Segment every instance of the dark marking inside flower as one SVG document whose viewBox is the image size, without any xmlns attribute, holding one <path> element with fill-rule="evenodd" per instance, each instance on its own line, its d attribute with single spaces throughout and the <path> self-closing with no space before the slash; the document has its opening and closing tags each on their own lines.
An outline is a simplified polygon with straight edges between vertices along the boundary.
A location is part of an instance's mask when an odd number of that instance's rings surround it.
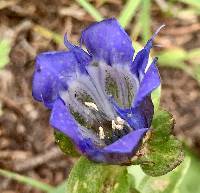
<svg viewBox="0 0 200 193">
<path fill-rule="evenodd" d="M 69 97 L 66 97 L 66 101 L 70 106 L 70 110 L 76 121 L 80 124 L 80 128 L 82 129 L 82 134 L 86 137 L 92 139 L 94 143 L 101 147 L 112 144 L 113 143 L 129 133 L 134 129 L 130 127 L 127 122 L 119 117 L 113 106 L 113 105 L 109 99 L 111 95 L 120 107 L 130 107 L 134 97 L 134 93 L 136 84 L 131 76 L 129 76 L 127 69 L 123 68 L 118 69 L 107 66 L 98 62 L 92 62 L 90 68 L 88 66 L 88 72 L 89 76 L 81 76 L 77 81 L 70 85 L 69 92 Z"/>
<path fill-rule="evenodd" d="M 127 94 L 128 100 L 126 106 L 126 107 L 130 107 L 134 97 L 134 89 L 132 83 L 131 85 L 131 81 L 129 77 L 128 76 L 124 76 L 124 79 L 126 84 Z"/>
<path fill-rule="evenodd" d="M 70 111 L 73 116 L 78 123 L 83 126 L 88 127 L 87 123 L 83 117 L 82 117 L 80 113 L 73 111 L 71 107 L 70 110 Z"/>
<path fill-rule="evenodd" d="M 105 83 L 106 87 L 105 90 L 106 88 L 106 92 L 108 95 L 112 95 L 116 101 L 120 104 L 121 102 L 119 98 L 119 89 L 117 83 L 112 76 L 108 73 L 106 73 Z"/>
<path fill-rule="evenodd" d="M 92 64 L 90 65 L 97 67 L 99 66 L 99 62 L 95 61 L 94 61 L 90 63 Z"/>
<path fill-rule="evenodd" d="M 81 93 L 80 89 L 79 91 L 76 91 L 74 96 L 77 100 L 83 104 L 84 104 L 85 101 L 90 102 L 94 102 L 94 101 L 91 96 L 87 94 L 83 89 Z"/>
<path fill-rule="evenodd" d="M 95 102 L 93 98 L 83 90 L 82 89 L 82 93 L 79 89 L 79 91 L 75 91 L 74 97 L 79 101 L 82 105 L 87 106 L 87 103 L 95 104 Z"/>
<path fill-rule="evenodd" d="M 104 141 L 106 145 L 109 145 L 113 143 L 119 139 L 126 135 L 130 132 L 130 128 L 129 127 L 125 125 L 122 130 L 112 130 L 112 131 L 110 135 L 106 135 Z"/>
<path fill-rule="evenodd" d="M 105 118 L 105 117 L 101 112 L 97 112 L 93 111 L 97 118 L 92 127 L 95 131 L 99 137 L 100 139 L 104 141 L 105 145 L 109 145 L 113 143 L 125 135 L 127 135 L 131 130 L 131 128 L 125 124 L 124 124 L 122 129 L 113 129 L 112 122 L 114 120 L 109 120 Z M 103 136 L 101 136 L 102 133 L 100 133 L 100 127 L 102 130 L 103 134 Z"/>
<path fill-rule="evenodd" d="M 91 119 L 93 120 L 89 122 L 85 120 L 85 119 L 82 115 L 77 112 L 74 112 L 71 108 L 70 110 L 76 121 L 81 125 L 88 129 L 88 131 L 93 131 L 97 137 L 97 138 L 103 142 L 104 146 L 107 145 L 109 145 L 113 143 L 125 135 L 127 135 L 131 130 L 131 129 L 128 125 L 124 124 L 122 129 L 113 129 L 112 122 L 114 120 L 108 120 L 105 115 L 105 114 L 100 111 L 96 111 L 96 110 L 91 108 L 90 110 L 95 119 Z M 104 133 L 100 133 L 100 131 L 102 132 Z M 101 128 L 102 130 L 99 129 Z"/>
</svg>

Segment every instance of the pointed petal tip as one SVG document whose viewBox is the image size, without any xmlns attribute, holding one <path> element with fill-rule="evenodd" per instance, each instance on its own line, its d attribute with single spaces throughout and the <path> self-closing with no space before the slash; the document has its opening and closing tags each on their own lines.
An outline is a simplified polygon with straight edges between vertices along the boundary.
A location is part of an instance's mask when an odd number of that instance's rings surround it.
<svg viewBox="0 0 200 193">
<path fill-rule="evenodd" d="M 153 42 L 156 36 L 157 36 L 161 29 L 165 27 L 167 25 L 163 24 L 155 31 L 155 32 L 152 36 L 148 41 L 145 47 L 149 49 L 150 50 L 153 46 Z"/>
<path fill-rule="evenodd" d="M 153 42 L 155 38 L 161 30 L 163 28 L 167 25 L 163 24 L 162 24 L 155 32 L 151 38 L 151 39 Z"/>
<path fill-rule="evenodd" d="M 137 94 L 133 104 L 134 107 L 140 106 L 139 105 L 144 99 L 146 97 L 151 94 L 151 92 L 157 88 L 161 83 L 160 80 L 160 76 L 158 70 L 156 66 L 156 63 L 158 59 L 159 58 L 155 57 L 152 62 L 151 64 L 144 75 L 144 76 L 141 82 L 140 87 Z"/>
<path fill-rule="evenodd" d="M 70 42 L 67 37 L 67 33 L 65 33 L 64 36 L 64 45 L 70 50 L 74 48 L 74 45 L 70 43 Z"/>
<path fill-rule="evenodd" d="M 152 60 L 152 64 L 156 64 L 158 60 L 158 57 L 154 57 L 153 62 Z"/>
</svg>

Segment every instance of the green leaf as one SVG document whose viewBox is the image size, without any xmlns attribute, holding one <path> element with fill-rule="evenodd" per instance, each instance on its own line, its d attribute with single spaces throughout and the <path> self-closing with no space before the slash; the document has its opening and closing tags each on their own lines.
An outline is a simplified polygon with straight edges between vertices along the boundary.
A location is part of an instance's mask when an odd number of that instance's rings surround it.
<svg viewBox="0 0 200 193">
<path fill-rule="evenodd" d="M 187 55 L 188 59 L 192 59 L 191 60 L 195 58 L 199 59 L 200 57 L 200 48 L 197 48 L 190 50 Z"/>
<path fill-rule="evenodd" d="M 127 2 L 120 14 L 119 19 L 118 19 L 120 24 L 121 24 L 123 28 L 127 28 L 126 27 L 129 23 L 135 14 L 136 10 L 139 6 L 139 5 L 141 2 L 141 0 L 127 0 Z"/>
<path fill-rule="evenodd" d="M 142 193 L 176 193 L 178 192 L 178 188 L 182 186 L 181 185 L 186 174 L 189 169 L 190 163 L 190 157 L 186 157 L 186 158 L 182 164 L 172 171 L 165 175 L 158 178 L 149 176 L 146 175 L 139 166 L 132 166 L 128 167 L 128 172 L 133 176 L 135 184 L 135 188 Z"/>
<path fill-rule="evenodd" d="M 172 171 L 165 175 L 158 178 L 147 176 L 142 170 L 139 166 L 135 166 L 133 165 L 128 167 L 128 173 L 135 179 L 133 179 L 135 186 L 135 188 L 143 193 L 155 193 L 159 192 L 170 193 L 200 193 L 199 179 L 200 165 L 200 159 L 192 152 L 187 148 L 186 149 L 186 157 L 182 164 Z"/>
<path fill-rule="evenodd" d="M 187 148 L 186 150 L 186 154 L 191 158 L 191 163 L 189 168 L 183 178 L 182 182 L 179 187 L 180 191 L 178 192 L 183 193 L 200 193 L 199 179 L 200 167 L 200 158 L 198 157 L 192 152 Z"/>
<path fill-rule="evenodd" d="M 159 87 L 152 92 L 151 96 L 154 106 L 154 112 L 155 112 L 159 109 L 161 94 L 161 84 Z"/>
<path fill-rule="evenodd" d="M 0 39 L 0 69 L 4 67 L 5 65 L 9 63 L 9 55 L 11 48 L 11 43 L 10 41 L 6 39 L 2 39 L 1 41 Z"/>
<path fill-rule="evenodd" d="M 153 121 L 152 124 L 153 129 L 151 131 L 149 139 L 148 139 L 144 145 L 143 150 L 145 152 L 143 157 L 141 159 L 146 161 L 141 164 L 141 166 L 143 170 L 147 175 L 154 176 L 158 176 L 163 175 L 171 171 L 175 168 L 182 162 L 183 158 L 182 143 L 176 139 L 172 134 L 171 136 L 171 132 L 174 126 L 174 120 L 171 114 L 170 114 L 166 111 L 160 110 L 162 111 L 157 111 L 154 115 Z"/>
<path fill-rule="evenodd" d="M 199 81 L 200 84 L 200 65 L 197 66 L 196 65 L 193 69 L 194 78 L 198 81 Z"/>
<path fill-rule="evenodd" d="M 160 52 L 158 56 L 159 60 L 159 65 L 162 66 L 166 66 L 170 67 L 183 69 L 185 67 L 184 60 L 188 59 L 187 58 L 187 53 L 186 51 L 182 49 L 176 48 L 177 49 L 172 49 L 161 52 Z"/>
<path fill-rule="evenodd" d="M 197 49 L 193 49 L 188 52 L 187 57 L 188 61 L 194 65 L 194 66 L 197 65 L 197 66 L 200 65 L 200 48 L 195 48 Z"/>
<path fill-rule="evenodd" d="M 102 165 L 104 164 L 95 163 L 88 160 L 84 157 L 81 157 L 77 164 L 75 165 L 70 174 L 68 179 L 67 188 L 70 193 L 123 193 L 129 193 L 130 191 L 130 185 L 129 178 L 127 172 L 126 167 L 122 166 Z"/>
<path fill-rule="evenodd" d="M 63 152 L 67 155 L 73 156 L 77 157 L 75 156 L 79 156 L 79 153 L 77 152 L 75 147 L 70 138 L 69 138 L 62 133 L 60 132 L 55 131 L 54 135 L 55 137 L 56 144 L 58 145 L 62 152 Z"/>
<path fill-rule="evenodd" d="M 77 2 L 91 15 L 96 21 L 100 21 L 104 19 L 103 18 L 96 8 L 91 5 L 87 0 L 76 0 L 76 2 Z"/>
<path fill-rule="evenodd" d="M 1 169 L 0 170 L 0 175 L 17 181 L 24 184 L 29 185 L 40 190 L 47 192 L 53 191 L 54 189 L 53 187 L 45 183 L 43 183 L 32 178 L 20 175 L 13 172 L 8 171 Z"/>
<path fill-rule="evenodd" d="M 191 50 L 188 52 L 185 51 L 185 50 L 178 48 L 169 50 L 161 52 L 160 52 L 158 56 L 159 58 L 159 65 L 162 66 L 166 66 L 168 67 L 180 69 L 184 71 L 192 77 L 195 78 L 200 84 L 200 65 L 199 61 L 200 57 L 200 49 L 198 48 Z M 186 61 L 192 64 L 193 65 L 188 65 L 187 66 Z"/>
<path fill-rule="evenodd" d="M 156 144 L 158 144 L 163 141 L 168 141 L 170 139 L 170 135 L 172 130 L 174 127 L 175 121 L 172 115 L 168 112 L 164 110 L 160 110 L 154 114 L 154 116 L 152 124 L 153 130 L 151 136 L 151 143 Z"/>
</svg>

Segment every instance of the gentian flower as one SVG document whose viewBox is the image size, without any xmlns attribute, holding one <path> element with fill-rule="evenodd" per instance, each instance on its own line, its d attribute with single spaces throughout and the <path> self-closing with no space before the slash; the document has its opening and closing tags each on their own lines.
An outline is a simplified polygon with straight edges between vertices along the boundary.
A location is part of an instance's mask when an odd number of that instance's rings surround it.
<svg viewBox="0 0 200 193">
<path fill-rule="evenodd" d="M 47 108 L 51 109 L 50 124 L 57 130 L 69 137 L 73 142 L 79 152 L 95 162 L 100 162 L 114 164 L 128 164 L 139 148 L 145 135 L 149 129 L 151 125 L 154 109 L 150 93 L 160 85 L 160 79 L 156 64 L 157 59 L 155 58 L 148 68 L 149 56 L 153 41 L 160 28 L 147 43 L 143 49 L 139 51 L 133 61 L 134 51 L 131 40 L 123 29 L 115 19 L 107 19 L 91 25 L 82 32 L 80 40 L 81 46 L 72 45 L 65 36 L 65 44 L 69 51 L 44 52 L 37 56 L 33 81 L 33 97 L 44 104 Z M 82 44 L 86 47 L 87 51 L 82 50 Z"/>
</svg>

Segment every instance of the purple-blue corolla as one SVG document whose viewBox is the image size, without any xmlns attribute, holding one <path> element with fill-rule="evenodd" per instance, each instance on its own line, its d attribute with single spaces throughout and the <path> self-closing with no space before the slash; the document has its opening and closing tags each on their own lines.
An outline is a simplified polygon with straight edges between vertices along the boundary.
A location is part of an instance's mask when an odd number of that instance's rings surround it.
<svg viewBox="0 0 200 193">
<path fill-rule="evenodd" d="M 59 51 L 42 53 L 37 56 L 33 81 L 33 97 L 37 100 L 44 103 L 45 106 L 52 110 L 51 114 L 50 123 L 54 128 L 63 133 L 71 139 L 80 153 L 97 162 L 101 162 L 113 164 L 128 164 L 139 148 L 144 137 L 151 125 L 154 109 L 150 93 L 160 85 L 160 79 L 156 64 L 157 59 L 155 58 L 148 68 L 147 66 L 150 52 L 154 38 L 158 31 L 154 35 L 147 43 L 143 49 L 137 53 L 133 61 L 134 51 L 131 40 L 123 29 L 119 24 L 116 19 L 107 19 L 100 22 L 94 23 L 83 31 L 80 39 L 81 47 L 73 45 L 65 38 L 65 44 L 69 51 Z M 82 44 L 86 47 L 87 51 L 82 50 Z"/>
</svg>

